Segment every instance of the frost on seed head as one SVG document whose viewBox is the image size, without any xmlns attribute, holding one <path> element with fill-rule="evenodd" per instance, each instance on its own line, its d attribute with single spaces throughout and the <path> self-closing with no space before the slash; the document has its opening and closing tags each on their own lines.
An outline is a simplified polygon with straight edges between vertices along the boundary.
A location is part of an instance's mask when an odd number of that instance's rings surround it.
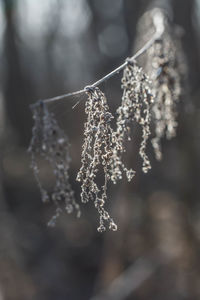
<svg viewBox="0 0 200 300">
<path fill-rule="evenodd" d="M 105 223 L 108 224 L 109 229 L 116 231 L 117 227 L 113 220 L 105 209 L 104 206 L 107 199 L 107 189 L 108 181 L 113 179 L 111 177 L 112 170 L 113 158 L 115 155 L 113 151 L 114 148 L 113 143 L 114 143 L 113 136 L 114 133 L 111 127 L 111 121 L 113 117 L 109 110 L 106 97 L 98 87 L 90 87 L 85 89 L 88 96 L 85 105 L 85 112 L 87 116 L 87 119 L 84 126 L 84 142 L 83 142 L 81 159 L 82 165 L 77 175 L 77 181 L 81 182 L 81 201 L 85 203 L 91 200 L 94 202 L 95 207 L 99 213 L 100 217 L 100 224 L 98 228 L 99 233 L 106 230 Z M 103 186 L 99 186 L 97 177 L 101 170 L 103 170 L 104 178 L 104 182 Z"/>
<path fill-rule="evenodd" d="M 69 150 L 69 144 L 68 139 L 63 130 L 61 130 L 56 121 L 53 114 L 49 112 L 46 105 L 42 102 L 32 107 L 34 123 L 32 131 L 32 137 L 29 148 L 29 152 L 31 153 L 32 161 L 31 165 L 41 193 L 42 201 L 45 202 L 52 201 L 57 206 L 56 213 L 47 225 L 53 226 L 60 214 L 64 211 L 70 213 L 76 210 L 78 216 L 80 216 L 80 209 L 74 198 L 74 193 L 69 182 L 69 173 L 68 175 L 70 161 Z M 44 188 L 39 175 L 39 169 L 37 159 L 40 156 L 49 162 L 55 177 L 55 185 L 51 194 Z"/>
</svg>

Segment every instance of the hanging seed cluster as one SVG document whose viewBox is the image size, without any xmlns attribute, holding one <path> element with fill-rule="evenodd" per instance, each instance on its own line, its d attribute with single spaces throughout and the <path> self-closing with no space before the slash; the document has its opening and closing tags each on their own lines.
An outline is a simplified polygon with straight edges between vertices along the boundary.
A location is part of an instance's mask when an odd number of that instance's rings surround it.
<svg viewBox="0 0 200 300">
<path fill-rule="evenodd" d="M 29 149 L 32 157 L 32 168 L 39 187 L 41 193 L 42 201 L 45 202 L 51 201 L 57 206 L 56 213 L 47 225 L 54 226 L 57 218 L 64 209 L 68 213 L 72 213 L 75 209 L 79 218 L 80 214 L 80 210 L 79 206 L 76 202 L 74 197 L 74 193 L 71 188 L 69 181 L 69 175 L 68 173 L 70 160 L 69 155 L 69 145 L 67 137 L 64 133 L 59 127 L 55 119 L 53 114 L 49 112 L 46 106 L 41 102 L 40 104 L 33 107 L 33 117 L 34 121 L 33 134 Z M 40 155 L 49 162 L 54 174 L 55 178 L 55 186 L 50 196 L 47 191 L 43 186 L 40 179 L 39 174 L 39 168 L 37 162 L 37 157 Z"/>
<path fill-rule="evenodd" d="M 132 59 L 128 59 L 124 68 L 121 83 L 123 93 L 121 103 L 116 112 L 116 130 L 112 129 L 113 116 L 110 112 L 106 97 L 100 89 L 94 86 L 86 87 L 85 91 L 88 97 L 85 104 L 86 121 L 84 125 L 84 138 L 81 157 L 81 167 L 77 175 L 76 180 L 81 183 L 81 201 L 85 203 L 92 201 L 99 214 L 99 226 L 97 230 L 102 233 L 107 227 L 116 232 L 117 226 L 105 208 L 107 201 L 107 191 L 109 182 L 116 184 L 122 177 L 124 172 L 129 182 L 134 177 L 135 172 L 132 168 L 128 169 L 123 162 L 123 155 L 126 150 L 126 142 L 131 140 L 131 128 L 137 124 L 141 127 L 142 135 L 139 152 L 142 161 L 142 169 L 145 174 L 152 168 L 147 153 L 147 143 L 151 133 L 150 131 L 151 115 L 152 114 L 155 127 L 155 135 L 152 142 L 156 157 L 159 161 L 162 157 L 161 146 L 161 139 L 166 136 L 168 140 L 176 135 L 177 121 L 177 106 L 181 91 L 181 77 L 184 73 L 180 67 L 180 61 L 176 54 L 176 46 L 167 26 L 162 39 L 156 40 L 146 53 L 148 58 L 145 69 L 150 77 L 151 81 L 143 70 Z M 44 202 L 51 201 L 57 206 L 56 213 L 48 224 L 54 225 L 61 212 L 65 210 L 69 213 L 75 210 L 80 217 L 80 209 L 74 198 L 74 194 L 69 183 L 69 145 L 67 137 L 57 124 L 53 114 L 49 112 L 42 101 L 39 105 L 33 106 L 33 116 L 34 120 L 33 135 L 29 149 L 32 157 L 32 167 Z M 55 185 L 50 195 L 41 183 L 37 161 L 39 154 L 49 162 L 55 177 Z M 151 28 L 152 34 L 152 15 L 147 13 L 140 26 L 144 29 L 144 24 L 149 24 L 143 33 L 149 34 L 147 28 Z"/>
<path fill-rule="evenodd" d="M 181 82 L 180 73 L 177 56 L 176 55 L 176 46 L 170 34 L 166 33 L 165 34 L 162 39 L 156 41 L 150 49 L 149 48 L 148 54 L 150 58 L 148 61 L 148 71 L 151 76 L 153 84 L 153 91 L 155 95 L 155 102 L 153 106 L 152 111 L 154 117 L 155 129 L 155 136 L 152 140 L 152 144 L 154 149 L 156 158 L 159 160 L 162 158 L 161 143 L 161 139 L 164 137 L 170 139 L 176 136 L 177 122 L 177 104 L 180 97 L 181 91 Z"/>
<path fill-rule="evenodd" d="M 84 128 L 84 140 L 81 159 L 82 165 L 77 176 L 77 181 L 81 182 L 81 199 L 83 203 L 85 203 L 91 200 L 94 204 L 100 215 L 100 225 L 97 231 L 102 232 L 106 230 L 105 223 L 107 223 L 109 228 L 114 231 L 118 229 L 113 220 L 105 209 L 104 206 L 107 199 L 107 188 L 108 182 L 111 178 L 109 174 L 113 160 L 113 139 L 112 141 L 113 131 L 111 127 L 111 122 L 113 118 L 112 114 L 109 111 L 109 109 L 105 95 L 101 92 L 99 88 L 86 88 L 88 98 L 85 105 L 85 111 L 87 118 Z M 102 172 L 104 175 L 104 183 L 102 187 L 97 185 L 97 174 Z"/>
<path fill-rule="evenodd" d="M 142 68 L 140 68 L 134 63 L 129 60 L 124 70 L 122 80 L 122 85 L 123 93 L 121 105 L 117 110 L 117 134 L 121 148 L 119 151 L 123 151 L 124 148 L 123 145 L 125 139 L 131 140 L 131 124 L 137 123 L 141 126 L 142 130 L 142 140 L 140 145 L 139 154 L 141 157 L 143 162 L 142 165 L 142 169 L 145 174 L 151 167 L 149 159 L 146 153 L 146 149 L 147 143 L 150 133 L 150 123 L 151 119 L 150 108 L 153 102 L 152 94 L 150 88 L 150 83 L 147 75 L 143 72 Z M 131 169 L 127 174 L 128 180 L 131 180 L 132 176 L 134 176 L 134 171 Z"/>
</svg>

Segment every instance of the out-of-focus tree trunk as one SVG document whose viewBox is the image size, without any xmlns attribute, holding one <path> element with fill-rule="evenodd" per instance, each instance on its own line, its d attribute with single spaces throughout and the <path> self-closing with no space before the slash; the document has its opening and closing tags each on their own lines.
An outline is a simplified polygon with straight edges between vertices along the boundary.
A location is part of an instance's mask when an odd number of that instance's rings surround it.
<svg viewBox="0 0 200 300">
<path fill-rule="evenodd" d="M 16 10 L 17 0 L 3 0 L 4 13 L 5 17 L 5 25 L 6 25 L 4 37 L 4 46 L 5 68 L 6 74 L 4 82 L 5 82 L 4 89 L 5 106 L 6 110 L 6 116 L 10 124 L 12 129 L 14 130 L 15 138 L 19 140 L 19 145 L 27 145 L 30 138 L 30 125 L 31 116 L 28 105 L 30 102 L 30 94 L 33 98 L 33 93 L 30 91 L 32 90 L 29 79 L 21 62 L 20 53 L 19 49 L 21 42 L 16 30 Z"/>
</svg>

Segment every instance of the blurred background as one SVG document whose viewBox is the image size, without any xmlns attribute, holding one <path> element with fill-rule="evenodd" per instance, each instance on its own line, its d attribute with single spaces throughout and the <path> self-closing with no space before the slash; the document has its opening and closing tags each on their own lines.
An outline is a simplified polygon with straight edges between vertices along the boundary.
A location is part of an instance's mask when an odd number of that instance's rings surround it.
<svg viewBox="0 0 200 300">
<path fill-rule="evenodd" d="M 200 0 L 155 1 L 141 0 L 0 0 L 0 154 L 1 158 L 0 175 L 0 300 L 62 300 L 107 299 L 112 300 L 189 299 L 200 299 L 200 119 L 200 87 L 199 83 L 200 65 Z M 108 208 L 118 225 L 118 231 L 101 234 L 96 231 L 98 224 L 98 215 L 92 203 L 81 205 L 82 216 L 79 220 L 73 215 L 62 215 L 55 228 L 48 228 L 46 224 L 56 209 L 52 204 L 42 204 L 38 188 L 30 167 L 30 157 L 27 150 L 31 137 L 31 130 L 33 123 L 29 105 L 38 100 L 78 90 L 100 78 L 122 63 L 125 58 L 132 55 L 135 46 L 137 23 L 145 11 L 156 5 L 165 7 L 171 20 L 183 28 L 182 42 L 186 60 L 188 64 L 188 78 L 187 89 L 179 107 L 178 128 L 177 137 L 170 141 L 163 141 L 163 162 L 156 162 L 150 144 L 148 151 L 152 164 L 152 170 L 145 176 L 141 171 L 141 161 L 137 153 L 141 135 L 137 134 L 127 154 L 129 165 L 136 169 L 137 175 L 130 184 L 124 180 L 114 187 L 110 186 L 108 191 L 109 199 Z M 76 199 L 80 203 L 80 186 L 75 180 L 77 172 L 80 167 L 80 152 L 83 139 L 84 100 L 72 111 L 72 106 L 80 99 L 75 97 L 53 102 L 49 107 L 68 136 L 71 144 L 71 183 L 76 195 Z M 119 104 L 121 95 L 120 74 L 100 86 L 107 96 L 113 114 Z M 45 162 L 40 162 L 42 179 L 47 187 L 51 187 L 53 179 Z"/>
</svg>

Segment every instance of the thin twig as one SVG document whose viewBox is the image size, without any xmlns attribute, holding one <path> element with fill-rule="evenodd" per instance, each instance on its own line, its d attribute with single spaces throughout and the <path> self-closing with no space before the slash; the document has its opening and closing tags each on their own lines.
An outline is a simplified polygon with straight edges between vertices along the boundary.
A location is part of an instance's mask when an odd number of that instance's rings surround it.
<svg viewBox="0 0 200 300">
<path fill-rule="evenodd" d="M 86 93 L 85 92 L 84 88 L 83 90 L 80 90 L 75 92 L 69 93 L 54 97 L 45 99 L 44 98 L 43 102 L 48 103 L 54 101 L 63 99 L 68 97 L 77 95 L 82 93 Z"/>
<path fill-rule="evenodd" d="M 163 13 L 159 10 L 155 11 L 153 17 L 153 22 L 156 29 L 156 30 L 153 36 L 150 40 L 146 42 L 144 46 L 136 52 L 133 56 L 129 58 L 129 61 L 133 61 L 134 62 L 137 58 L 148 50 L 154 42 L 160 38 L 164 32 L 164 18 Z M 90 85 L 87 86 L 91 87 L 96 87 L 107 80 L 120 72 L 127 65 L 128 61 L 126 60 L 125 62 L 115 69 L 94 83 Z M 51 98 L 46 98 L 48 99 L 40 100 L 44 103 L 48 103 L 54 101 L 60 100 L 68 97 L 78 95 L 86 92 L 86 88 L 70 93 L 65 94 Z M 77 107 L 75 106 L 80 103 L 80 99 L 73 107 L 73 108 Z M 36 104 L 33 105 L 37 105 L 37 102 Z"/>
</svg>

